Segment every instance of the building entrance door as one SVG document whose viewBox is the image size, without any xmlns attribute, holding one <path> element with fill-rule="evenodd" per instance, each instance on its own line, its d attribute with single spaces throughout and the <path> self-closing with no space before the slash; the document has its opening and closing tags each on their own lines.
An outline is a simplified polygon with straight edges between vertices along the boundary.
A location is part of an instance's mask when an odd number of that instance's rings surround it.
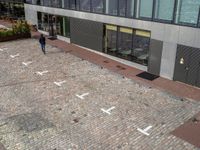
<svg viewBox="0 0 200 150">
<path fill-rule="evenodd" d="M 178 44 L 176 59 L 176 61 L 174 73 L 174 80 L 180 81 L 188 84 L 200 87 L 200 51 L 199 49 L 185 46 L 179 45 Z"/>
</svg>

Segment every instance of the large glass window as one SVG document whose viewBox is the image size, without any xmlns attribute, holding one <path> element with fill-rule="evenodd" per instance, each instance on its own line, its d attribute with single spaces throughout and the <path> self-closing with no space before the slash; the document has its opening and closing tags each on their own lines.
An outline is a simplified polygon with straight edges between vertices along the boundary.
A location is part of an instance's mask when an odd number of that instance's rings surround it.
<svg viewBox="0 0 200 150">
<path fill-rule="evenodd" d="M 148 56 L 149 52 L 150 36 L 150 32 L 140 30 L 136 30 L 134 35 L 133 38 L 133 48 L 132 57 L 133 55 L 132 59 L 133 61 L 144 65 L 148 65 Z"/>
<path fill-rule="evenodd" d="M 184 24 L 187 25 L 187 24 L 190 25 L 196 25 L 197 23 L 199 11 L 200 4 L 200 0 L 179 0 L 178 3 L 178 8 L 177 12 L 178 16 L 177 15 L 176 23 Z"/>
<path fill-rule="evenodd" d="M 70 0 L 70 8 L 74 10 L 76 9 L 76 2 L 77 4 L 76 0 Z"/>
<path fill-rule="evenodd" d="M 44 13 L 38 12 L 38 29 L 48 32 L 49 32 L 49 19 L 48 14 Z"/>
<path fill-rule="evenodd" d="M 70 27 L 69 29 L 70 25 L 69 22 L 69 18 L 60 16 L 56 16 L 56 27 L 57 35 L 66 36 L 64 37 L 69 37 L 70 35 L 70 29 L 69 31 Z"/>
<path fill-rule="evenodd" d="M 62 0 L 62 8 L 67 8 L 68 10 L 69 6 L 69 0 Z"/>
<path fill-rule="evenodd" d="M 86 11 L 90 11 L 90 0 L 80 0 L 80 10 Z"/>
<path fill-rule="evenodd" d="M 50 0 L 43 0 L 43 5 L 46 6 L 50 6 Z"/>
<path fill-rule="evenodd" d="M 53 7 L 58 7 L 58 8 L 62 7 L 62 0 L 50 0 L 50 6 Z"/>
<path fill-rule="evenodd" d="M 103 13 L 104 9 L 104 5 L 103 1 L 105 0 L 92 0 L 92 12 L 101 13 Z"/>
<path fill-rule="evenodd" d="M 48 33 L 52 36 L 60 35 L 62 36 L 69 37 L 70 35 L 70 19 L 67 17 L 52 15 L 44 13 L 38 12 L 38 29 L 48 32 L 50 32 Z"/>
<path fill-rule="evenodd" d="M 105 38 L 106 36 L 105 43 L 105 53 L 111 54 L 112 55 L 116 55 L 117 51 L 117 44 L 116 46 L 117 40 L 117 26 L 110 25 L 106 25 L 106 34 Z"/>
<path fill-rule="evenodd" d="M 142 18 L 152 18 L 153 3 L 153 0 L 139 0 L 139 17 Z"/>
<path fill-rule="evenodd" d="M 106 0 L 106 14 L 113 15 L 118 15 L 118 0 Z"/>
<path fill-rule="evenodd" d="M 126 13 L 127 17 L 133 17 L 134 15 L 134 4 L 135 0 L 127 0 L 127 6 Z"/>
<path fill-rule="evenodd" d="M 125 16 L 126 12 L 126 0 L 119 0 L 119 15 L 121 16 Z"/>
<path fill-rule="evenodd" d="M 126 28 L 122 27 L 119 28 L 118 37 L 118 44 L 117 42 L 118 48 L 118 52 L 119 56 L 125 59 L 130 59 L 132 52 L 132 39 L 133 29 Z"/>
<path fill-rule="evenodd" d="M 156 0 L 155 7 L 155 15 L 154 17 L 155 19 L 164 20 L 170 21 L 174 19 L 173 18 L 174 6 L 175 0 Z"/>
</svg>

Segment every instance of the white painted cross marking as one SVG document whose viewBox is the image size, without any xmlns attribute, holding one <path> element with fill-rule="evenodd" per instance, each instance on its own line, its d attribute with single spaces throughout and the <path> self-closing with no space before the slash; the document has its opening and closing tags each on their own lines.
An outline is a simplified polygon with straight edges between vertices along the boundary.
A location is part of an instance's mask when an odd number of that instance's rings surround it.
<svg viewBox="0 0 200 150">
<path fill-rule="evenodd" d="M 19 56 L 19 53 L 15 55 L 10 55 L 11 58 L 14 58 Z"/>
<path fill-rule="evenodd" d="M 54 82 L 54 84 L 55 84 L 60 87 L 61 87 L 62 84 L 66 82 L 67 81 L 62 81 L 60 82 Z"/>
<path fill-rule="evenodd" d="M 101 109 L 102 111 L 110 115 L 111 114 L 111 110 L 115 109 L 114 105 L 113 107 L 110 108 L 106 110 L 102 108 Z"/>
<path fill-rule="evenodd" d="M 83 100 L 85 96 L 89 95 L 89 93 L 85 93 L 81 95 L 76 94 L 77 97 Z"/>
<path fill-rule="evenodd" d="M 2 51 L 9 49 L 7 48 L 0 48 L 0 51 L 4 52 Z"/>
<path fill-rule="evenodd" d="M 38 72 L 40 71 L 36 72 L 37 74 L 43 76 L 43 74 L 48 73 L 48 71 Z"/>
<path fill-rule="evenodd" d="M 23 65 L 27 66 L 33 62 L 29 61 L 27 62 L 22 62 Z"/>
<path fill-rule="evenodd" d="M 152 128 L 152 126 L 149 126 L 144 129 L 137 128 L 138 131 L 148 136 L 150 135 L 150 134 L 146 132 Z"/>
</svg>

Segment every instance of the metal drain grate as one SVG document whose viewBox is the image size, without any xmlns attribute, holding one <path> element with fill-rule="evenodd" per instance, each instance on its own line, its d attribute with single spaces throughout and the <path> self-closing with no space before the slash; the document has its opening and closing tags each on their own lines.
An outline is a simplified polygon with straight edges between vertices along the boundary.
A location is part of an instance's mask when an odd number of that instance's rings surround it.
<svg viewBox="0 0 200 150">
<path fill-rule="evenodd" d="M 122 70 L 126 70 L 127 69 L 119 65 L 116 66 L 116 67 Z"/>
<path fill-rule="evenodd" d="M 109 63 L 109 61 L 105 60 L 106 61 L 102 61 L 105 63 Z"/>
</svg>

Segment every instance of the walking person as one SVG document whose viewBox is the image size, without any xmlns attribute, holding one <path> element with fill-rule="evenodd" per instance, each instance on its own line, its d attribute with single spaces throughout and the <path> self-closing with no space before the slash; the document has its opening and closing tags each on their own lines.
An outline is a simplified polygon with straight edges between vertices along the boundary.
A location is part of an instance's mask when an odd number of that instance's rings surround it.
<svg viewBox="0 0 200 150">
<path fill-rule="evenodd" d="M 44 36 L 43 35 L 42 33 L 39 40 L 39 42 L 41 46 L 41 48 L 44 54 L 46 54 L 45 50 L 46 40 Z"/>
</svg>

